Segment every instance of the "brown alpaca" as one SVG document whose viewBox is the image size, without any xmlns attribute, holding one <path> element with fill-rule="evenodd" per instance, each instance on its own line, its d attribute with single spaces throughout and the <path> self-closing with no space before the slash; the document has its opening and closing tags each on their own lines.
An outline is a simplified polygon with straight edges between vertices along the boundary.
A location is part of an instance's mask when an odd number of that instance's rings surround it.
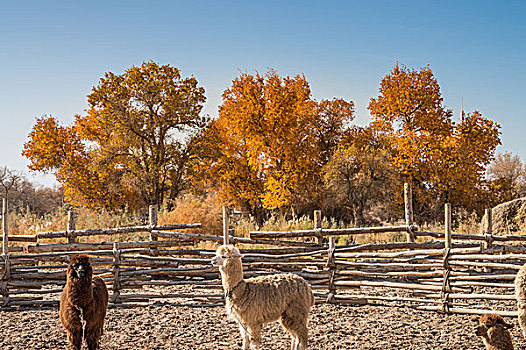
<svg viewBox="0 0 526 350">
<path fill-rule="evenodd" d="M 85 254 L 72 255 L 67 271 L 67 282 L 61 295 L 60 306 L 60 320 L 67 333 L 70 350 L 80 350 L 82 345 L 82 340 L 85 339 L 87 343 L 88 349 L 93 350 L 99 349 L 99 342 L 103 332 L 103 326 L 108 304 L 108 293 L 106 285 L 101 278 L 97 277 L 92 278 L 93 271 L 89 261 L 89 257 Z"/>
<path fill-rule="evenodd" d="M 480 316 L 480 325 L 475 330 L 475 334 L 481 337 L 485 345 L 487 350 L 514 350 L 513 342 L 510 334 L 508 330 L 512 325 L 507 324 L 501 316 L 494 314 L 486 314 Z"/>
</svg>

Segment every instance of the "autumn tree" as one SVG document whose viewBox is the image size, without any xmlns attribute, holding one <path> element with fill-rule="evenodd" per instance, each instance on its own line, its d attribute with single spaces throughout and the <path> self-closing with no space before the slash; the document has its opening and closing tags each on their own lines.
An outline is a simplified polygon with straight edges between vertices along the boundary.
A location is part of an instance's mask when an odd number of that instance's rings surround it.
<svg viewBox="0 0 526 350">
<path fill-rule="evenodd" d="M 388 203 L 393 197 L 393 190 L 400 190 L 396 188 L 397 176 L 389 160 L 389 156 L 386 150 L 368 146 L 360 147 L 355 144 L 342 144 L 323 168 L 323 174 L 328 193 L 327 198 L 331 204 L 339 208 L 346 209 L 350 214 L 350 218 L 338 217 L 341 219 L 345 219 L 358 225 L 366 224 L 365 215 L 373 206 L 383 205 L 388 207 Z"/>
<path fill-rule="evenodd" d="M 113 194 L 105 186 L 103 176 L 98 175 L 96 169 L 92 168 L 88 149 L 82 142 L 74 125 L 68 127 L 62 126 L 53 116 L 44 116 L 37 119 L 29 135 L 29 141 L 25 143 L 22 154 L 30 160 L 29 169 L 36 171 L 42 171 L 55 174 L 57 181 L 64 187 L 64 194 L 68 201 L 74 204 L 80 204 L 92 207 L 117 207 L 124 204 L 120 195 Z"/>
<path fill-rule="evenodd" d="M 211 126 L 207 140 L 215 144 L 216 156 L 210 163 L 210 170 L 223 197 L 228 201 L 250 212 L 260 218 L 268 209 L 294 210 L 316 197 L 316 188 L 322 184 L 320 170 L 324 163 L 329 159 L 346 127 L 346 123 L 353 119 L 354 107 L 353 103 L 339 99 L 317 102 L 312 99 L 309 85 L 304 76 L 280 77 L 274 70 L 269 70 L 265 75 L 244 73 L 232 82 L 232 86 L 223 93 L 223 101 L 219 109 L 219 117 Z"/>
<path fill-rule="evenodd" d="M 380 95 L 376 98 L 372 98 L 368 107 L 373 118 L 371 126 L 376 130 L 386 136 L 386 139 L 390 142 L 393 155 L 393 162 L 407 179 L 421 182 L 428 180 L 427 155 L 437 148 L 443 137 L 450 135 L 452 130 L 451 111 L 443 108 L 440 88 L 429 67 L 425 67 L 418 71 L 409 69 L 398 63 L 387 76 L 382 79 L 380 87 Z"/>
<path fill-rule="evenodd" d="M 187 163 L 193 151 L 192 139 L 204 128 L 208 120 L 200 114 L 205 99 L 204 90 L 193 77 L 182 78 L 177 68 L 152 62 L 144 62 L 141 67 L 133 67 L 118 75 L 108 71 L 88 97 L 89 108 L 86 115 L 77 115 L 72 126 L 63 127 L 52 117 L 39 118 L 24 146 L 23 155 L 30 159 L 30 169 L 35 170 L 53 172 L 64 187 L 66 196 L 72 203 L 97 207 L 117 208 L 127 205 L 133 208 L 150 204 L 161 204 L 176 197 L 184 186 Z"/>
<path fill-rule="evenodd" d="M 508 152 L 509 153 L 504 153 L 498 154 L 491 164 L 489 165 L 487 173 L 489 179 L 492 183 L 494 189 L 499 198 L 499 202 L 509 201 L 526 195 L 526 168 L 519 157 Z"/>
<path fill-rule="evenodd" d="M 486 169 L 494 157 L 497 146 L 500 145 L 500 127 L 497 123 L 486 118 L 477 110 L 464 116 L 459 123 L 455 123 L 452 134 L 447 137 L 439 154 L 433 159 L 440 159 L 433 168 L 435 172 L 435 182 L 441 201 L 440 206 L 446 202 L 454 203 L 470 211 L 475 211 L 481 214 L 491 203 L 488 197 L 490 189 L 486 180 Z"/>
<path fill-rule="evenodd" d="M 389 74 L 382 79 L 378 98 L 372 98 L 368 107 L 373 119 L 370 127 L 384 136 L 389 145 L 393 165 L 399 169 L 404 181 L 412 181 L 419 212 L 427 210 L 440 210 L 444 202 L 453 202 L 470 210 L 480 210 L 480 192 L 483 187 L 485 168 L 493 158 L 496 147 L 500 142 L 499 124 L 485 118 L 477 111 L 465 116 L 460 123 L 455 123 L 452 118 L 452 112 L 444 107 L 439 85 L 429 66 L 424 67 L 419 70 L 409 69 L 401 64 L 396 64 Z"/>
<path fill-rule="evenodd" d="M 223 201 L 253 215 L 261 224 L 265 217 L 265 209 L 261 195 L 264 191 L 264 182 L 262 174 L 250 160 L 252 153 L 248 144 L 244 138 L 238 134 L 228 131 L 231 126 L 226 118 L 218 118 L 211 123 L 199 139 L 198 144 L 200 145 L 198 155 L 192 161 L 192 167 L 190 172 L 192 189 L 194 193 L 205 194 L 211 191 L 218 191 Z"/>
</svg>

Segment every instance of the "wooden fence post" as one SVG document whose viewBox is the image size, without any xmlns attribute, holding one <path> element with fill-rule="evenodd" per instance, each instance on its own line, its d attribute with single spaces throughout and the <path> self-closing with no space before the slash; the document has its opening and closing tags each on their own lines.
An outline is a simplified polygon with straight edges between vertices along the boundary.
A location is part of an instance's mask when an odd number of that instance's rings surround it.
<svg viewBox="0 0 526 350">
<path fill-rule="evenodd" d="M 452 246 L 452 219 L 451 204 L 446 202 L 445 207 L 445 248 L 449 250 Z"/>
<path fill-rule="evenodd" d="M 225 245 L 229 244 L 229 210 L 228 206 L 223 206 L 223 212 L 222 210 L 223 218 L 223 244 Z"/>
<path fill-rule="evenodd" d="M 493 243 L 492 226 L 492 212 L 491 208 L 486 208 L 485 211 L 485 226 L 484 230 L 485 240 L 483 244 L 483 249 L 487 249 L 491 248 Z M 484 267 L 484 271 L 487 273 L 491 272 L 491 268 L 489 267 Z"/>
<path fill-rule="evenodd" d="M 449 297 L 449 293 L 451 292 L 450 276 L 451 272 L 451 268 L 448 262 L 451 250 L 452 244 L 452 229 L 451 208 L 451 204 L 446 202 L 445 207 L 445 233 L 444 237 L 445 239 L 444 244 L 443 267 L 444 270 L 443 275 L 443 283 L 441 292 L 442 310 L 445 313 L 450 313 L 450 305 L 451 301 Z"/>
<path fill-rule="evenodd" d="M 322 214 L 321 210 L 315 210 L 314 213 L 314 228 L 317 232 L 316 239 L 317 237 L 317 244 L 320 246 L 324 245 L 323 244 L 323 236 L 321 235 L 322 229 Z"/>
<path fill-rule="evenodd" d="M 119 303 L 120 301 L 119 299 L 121 286 L 120 279 L 120 256 L 121 252 L 118 249 L 118 243 L 114 241 L 113 246 L 113 253 L 114 257 L 113 266 L 113 276 L 114 274 L 113 282 L 113 286 L 112 297 L 111 299 L 112 303 Z"/>
<path fill-rule="evenodd" d="M 150 236 L 150 241 L 158 241 L 158 237 L 154 235 L 152 235 L 151 230 L 153 230 L 157 225 L 157 219 L 158 215 L 157 214 L 157 205 L 150 205 L 149 208 L 149 216 Z"/>
<path fill-rule="evenodd" d="M 329 303 L 334 303 L 334 297 L 336 293 L 336 287 L 334 283 L 335 274 L 336 270 L 335 257 L 335 247 L 336 249 L 335 241 L 335 237 L 331 236 L 329 239 L 328 258 L 327 264 L 329 276 L 328 287 L 328 296 L 326 302 Z"/>
<path fill-rule="evenodd" d="M 67 227 L 68 243 L 74 243 L 76 242 L 75 229 L 76 231 L 75 216 L 75 212 L 73 209 L 69 209 L 68 212 Z"/>
<path fill-rule="evenodd" d="M 414 223 L 413 218 L 412 193 L 412 187 L 411 183 L 405 183 L 404 186 L 405 219 L 407 227 L 411 227 Z M 406 238 L 407 242 L 414 242 L 414 236 L 410 229 L 409 228 Z"/>
<path fill-rule="evenodd" d="M 4 256 L 8 254 L 8 233 L 7 218 L 8 206 L 7 208 L 8 203 L 6 198 L 2 198 L 2 239 L 3 237 L 2 246 L 2 253 Z"/>
<path fill-rule="evenodd" d="M 3 198 L 2 203 L 2 259 L 4 263 L 3 273 L 0 280 L 0 294 L 2 294 L 2 306 L 7 306 L 9 303 L 9 297 L 8 282 L 11 276 L 10 275 L 9 247 L 8 246 L 9 239 L 8 238 L 8 226 L 7 222 L 8 208 L 8 203 L 6 198 Z"/>
<path fill-rule="evenodd" d="M 484 248 L 486 249 L 491 248 L 493 242 L 492 229 L 492 210 L 486 207 L 485 212 L 485 223 L 484 232 L 486 240 L 485 240 L 484 244 Z"/>
</svg>

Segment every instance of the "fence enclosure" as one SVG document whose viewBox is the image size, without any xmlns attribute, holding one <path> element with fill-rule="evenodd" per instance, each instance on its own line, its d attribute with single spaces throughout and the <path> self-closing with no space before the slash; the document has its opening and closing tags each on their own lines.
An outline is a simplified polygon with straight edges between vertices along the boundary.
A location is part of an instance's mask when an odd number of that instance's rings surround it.
<svg viewBox="0 0 526 350">
<path fill-rule="evenodd" d="M 245 278 L 282 272 L 293 272 L 305 278 L 313 288 L 317 302 L 361 305 L 369 303 L 384 303 L 411 306 L 421 310 L 473 314 L 494 312 L 504 316 L 516 316 L 516 308 L 513 282 L 517 271 L 526 261 L 526 248 L 508 243 L 526 241 L 526 235 L 494 236 L 491 231 L 491 214 L 486 215 L 486 231 L 482 234 L 453 234 L 451 227 L 451 205 L 445 204 L 445 232 L 420 231 L 413 223 L 410 185 L 405 185 L 405 225 L 397 226 L 340 229 L 325 229 L 321 227 L 321 211 L 315 211 L 314 229 L 283 232 L 254 231 L 248 237 L 237 237 L 229 224 L 230 210 L 225 206 L 223 210 L 223 236 L 192 233 L 179 230 L 198 228 L 200 224 L 157 225 L 157 209 L 150 206 L 149 225 L 109 229 L 75 230 L 74 213 L 68 213 L 68 225 L 66 231 L 38 233 L 34 235 L 9 235 L 7 225 L 7 202 L 3 203 L 2 258 L 0 262 L 0 282 L 1 306 L 34 305 L 56 305 L 65 282 L 67 264 L 72 254 L 84 252 L 91 255 L 94 273 L 104 279 L 110 291 L 110 304 L 141 303 L 159 299 L 176 299 L 179 304 L 219 305 L 224 302 L 218 269 L 211 266 L 210 261 L 215 252 L 211 249 L 196 249 L 197 241 L 208 241 L 240 245 L 243 256 Z M 336 238 L 342 236 L 366 235 L 386 232 L 406 234 L 403 242 L 336 245 Z M 149 232 L 148 241 L 122 242 L 80 243 L 77 238 L 83 236 L 112 235 L 132 232 Z M 39 239 L 52 239 L 67 238 L 67 243 L 39 244 Z M 9 246 L 8 242 L 26 242 L 27 246 Z"/>
</svg>

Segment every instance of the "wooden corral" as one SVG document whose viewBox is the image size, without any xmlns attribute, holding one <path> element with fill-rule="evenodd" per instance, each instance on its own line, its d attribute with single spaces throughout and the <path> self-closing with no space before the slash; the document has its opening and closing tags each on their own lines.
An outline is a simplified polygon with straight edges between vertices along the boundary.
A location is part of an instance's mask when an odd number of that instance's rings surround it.
<svg viewBox="0 0 526 350">
<path fill-rule="evenodd" d="M 210 260 L 215 253 L 213 249 L 197 249 L 197 242 L 202 241 L 237 244 L 244 255 L 243 262 L 246 277 L 285 272 L 293 272 L 305 278 L 313 288 L 317 302 L 323 302 L 362 305 L 368 303 L 393 303 L 412 306 L 418 309 L 451 313 L 481 314 L 491 312 L 506 316 L 516 316 L 513 280 L 517 271 L 526 261 L 526 248 L 510 243 L 526 241 L 526 235 L 494 236 L 491 232 L 491 222 L 486 223 L 487 231 L 483 234 L 453 234 L 451 227 L 451 207 L 448 203 L 445 208 L 445 232 L 420 231 L 413 223 L 410 187 L 406 186 L 406 225 L 396 226 L 340 229 L 322 229 L 321 224 L 321 212 L 316 212 L 314 229 L 284 232 L 250 232 L 250 238 L 237 237 L 229 224 L 229 208 L 224 208 L 224 236 L 178 231 L 199 227 L 199 224 L 157 225 L 156 207 L 150 208 L 150 223 L 146 226 L 89 230 L 75 230 L 73 214 L 69 214 L 69 222 L 67 231 L 39 233 L 35 235 L 11 236 L 3 219 L 3 253 L 0 263 L 0 283 L 1 305 L 5 307 L 21 305 L 53 305 L 58 303 L 59 294 L 65 282 L 67 262 L 72 254 L 83 252 L 91 255 L 95 273 L 105 280 L 110 290 L 111 304 L 140 303 L 160 299 L 175 299 L 181 302 L 203 305 L 223 304 L 223 295 L 217 268 L 211 266 Z M 335 237 L 389 232 L 406 234 L 404 242 L 337 245 Z M 118 242 L 78 243 L 76 237 L 82 236 L 119 234 L 124 232 L 149 232 L 149 240 L 136 242 Z M 68 243 L 39 243 L 40 238 L 50 240 L 68 237 Z M 184 293 L 169 286 L 187 286 Z M 9 247 L 8 242 L 26 242 L 24 247 L 14 243 Z M 4 203 L 3 218 L 8 212 Z"/>
</svg>

